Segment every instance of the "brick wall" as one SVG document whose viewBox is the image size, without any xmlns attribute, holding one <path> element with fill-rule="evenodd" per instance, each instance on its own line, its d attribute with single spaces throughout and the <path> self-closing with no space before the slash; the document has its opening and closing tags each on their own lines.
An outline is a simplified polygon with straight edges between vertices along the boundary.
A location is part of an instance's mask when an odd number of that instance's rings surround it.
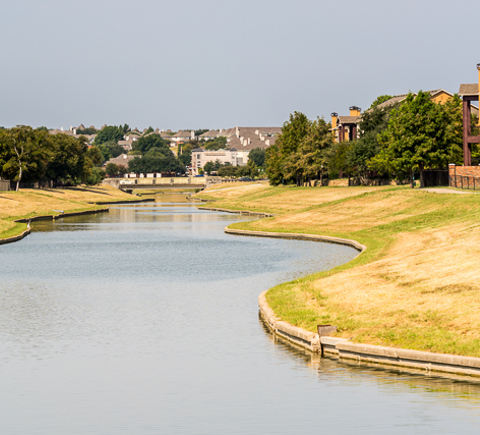
<svg viewBox="0 0 480 435">
<path fill-rule="evenodd" d="M 449 164 L 449 183 L 450 187 L 456 187 L 465 189 L 469 189 L 480 190 L 480 166 L 457 166 L 454 164 Z"/>
</svg>

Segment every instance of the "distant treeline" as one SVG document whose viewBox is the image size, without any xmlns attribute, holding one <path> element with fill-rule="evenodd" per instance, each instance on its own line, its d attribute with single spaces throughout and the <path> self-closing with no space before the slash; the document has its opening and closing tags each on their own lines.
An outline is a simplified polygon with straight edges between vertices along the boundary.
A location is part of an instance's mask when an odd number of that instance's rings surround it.
<svg viewBox="0 0 480 435">
<path fill-rule="evenodd" d="M 34 129 L 29 126 L 20 125 L 15 127 L 0 130 L 0 178 L 15 181 L 17 190 L 21 182 L 35 183 L 54 186 L 66 184 L 76 185 L 81 183 L 90 184 L 97 184 L 103 177 L 102 170 L 96 166 L 102 164 L 102 156 L 98 148 L 94 147 L 89 149 L 87 140 L 83 136 L 76 138 L 63 133 L 52 135 L 42 128 Z"/>
<path fill-rule="evenodd" d="M 302 113 L 295 112 L 283 126 L 282 133 L 273 145 L 267 149 L 266 162 L 266 169 L 271 185 L 294 183 L 299 186 L 324 178 L 353 177 L 365 185 L 375 178 L 386 178 L 411 181 L 415 172 L 420 174 L 420 182 L 423 187 L 423 170 L 433 168 L 444 168 L 450 163 L 462 163 L 462 103 L 457 94 L 443 105 L 432 102 L 429 93 L 421 91 L 416 95 L 410 93 L 402 103 L 381 108 L 377 105 L 388 98 L 379 97 L 369 110 L 361 115 L 358 140 L 336 143 L 331 128 L 331 124 L 322 119 L 311 121 Z M 471 155 L 480 156 L 476 147 Z"/>
</svg>

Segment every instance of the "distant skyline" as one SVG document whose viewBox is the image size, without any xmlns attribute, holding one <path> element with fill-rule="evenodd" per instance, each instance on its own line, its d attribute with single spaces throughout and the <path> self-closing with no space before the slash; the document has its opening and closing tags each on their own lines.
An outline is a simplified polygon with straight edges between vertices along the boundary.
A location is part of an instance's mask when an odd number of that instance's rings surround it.
<svg viewBox="0 0 480 435">
<path fill-rule="evenodd" d="M 328 122 L 331 112 L 348 115 L 348 108 L 353 105 L 366 109 L 377 96 L 443 88 L 452 93 L 458 92 L 460 83 L 475 83 L 478 79 L 476 64 L 480 62 L 480 54 L 476 48 L 479 32 L 480 3 L 476 0 L 407 0 L 392 2 L 376 0 L 332 2 L 313 0 L 230 0 L 149 0 L 125 1 L 18 0 L 2 2 L 2 65 L 0 69 L 0 126 L 11 127 L 18 124 L 56 128 L 83 125 L 125 124 L 142 129 L 148 127 L 177 130 L 242 126 L 281 126 L 294 111 L 304 112 L 310 119 L 323 116 Z"/>
</svg>

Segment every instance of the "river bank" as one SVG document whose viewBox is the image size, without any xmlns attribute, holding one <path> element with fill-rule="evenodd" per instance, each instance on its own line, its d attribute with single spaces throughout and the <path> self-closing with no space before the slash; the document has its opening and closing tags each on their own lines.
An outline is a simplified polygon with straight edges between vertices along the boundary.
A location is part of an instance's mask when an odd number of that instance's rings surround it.
<svg viewBox="0 0 480 435">
<path fill-rule="evenodd" d="M 265 296 L 277 318 L 315 333 L 317 324 L 333 324 L 338 326 L 337 337 L 348 338 L 353 342 L 475 357 L 480 356 L 480 320 L 477 313 L 480 308 L 479 285 L 476 279 L 476 263 L 480 250 L 478 198 L 474 195 L 448 195 L 395 187 L 309 188 L 275 187 L 259 184 L 226 188 L 210 188 L 200 194 L 201 198 L 215 200 L 214 207 L 235 210 L 247 210 L 275 214 L 274 217 L 231 225 L 230 228 L 258 231 L 315 234 L 354 240 L 367 247 L 366 251 L 351 262 L 327 272 L 316 274 L 274 287 Z"/>
<path fill-rule="evenodd" d="M 134 202 L 139 201 L 136 197 L 109 186 L 93 186 L 91 187 L 80 187 L 60 189 L 23 189 L 19 191 L 10 191 L 0 192 L 0 240 L 16 241 L 28 234 L 27 227 L 29 220 L 35 220 L 40 218 L 53 219 L 57 217 L 86 212 L 100 212 L 105 210 L 104 204 L 119 202 Z"/>
</svg>

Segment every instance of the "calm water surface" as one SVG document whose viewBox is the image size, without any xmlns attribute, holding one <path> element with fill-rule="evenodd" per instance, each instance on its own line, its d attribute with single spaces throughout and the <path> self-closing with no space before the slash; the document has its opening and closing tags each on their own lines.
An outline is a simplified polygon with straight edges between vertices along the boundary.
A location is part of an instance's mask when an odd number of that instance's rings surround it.
<svg viewBox="0 0 480 435">
<path fill-rule="evenodd" d="M 257 294 L 278 283 L 346 262 L 357 254 L 350 248 L 328 244 L 224 235 L 223 228 L 243 217 L 197 210 L 194 205 L 176 202 L 176 197 L 165 195 L 163 202 L 112 207 L 111 213 L 35 224 L 34 233 L 19 243 L 0 246 L 0 434 L 282 434 L 305 433 L 373 434 L 480 433 L 480 385 L 352 366 L 329 359 L 321 359 L 274 340 L 258 319 Z"/>
</svg>

